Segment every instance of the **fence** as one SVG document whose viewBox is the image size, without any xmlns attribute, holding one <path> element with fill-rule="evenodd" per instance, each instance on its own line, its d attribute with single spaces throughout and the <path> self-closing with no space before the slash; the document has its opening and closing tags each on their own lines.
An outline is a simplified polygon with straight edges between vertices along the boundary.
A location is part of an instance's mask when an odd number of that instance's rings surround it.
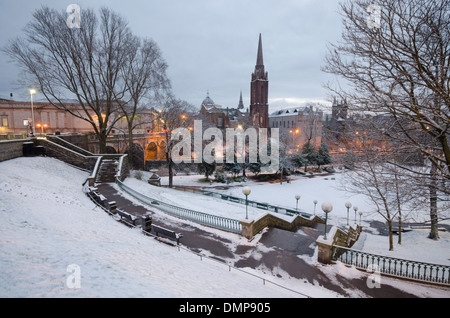
<svg viewBox="0 0 450 318">
<path fill-rule="evenodd" d="M 441 284 L 450 286 L 449 276 L 450 270 L 450 266 L 419 262 L 417 261 L 407 260 L 372 254 L 339 246 L 333 246 L 332 253 L 332 258 L 334 261 L 338 260 L 349 265 L 353 265 L 358 268 L 375 270 L 381 273 L 411 279 Z"/>
<path fill-rule="evenodd" d="M 171 215 L 205 225 L 234 233 L 241 234 L 242 232 L 242 226 L 240 221 L 196 211 L 175 206 L 146 196 L 134 190 L 126 185 L 116 178 L 116 182 L 121 189 L 143 203 L 155 206 L 159 209 Z"/>
<path fill-rule="evenodd" d="M 197 188 L 193 187 L 181 186 L 173 186 L 174 189 L 185 191 L 197 193 L 214 197 L 233 202 L 242 204 L 246 204 L 246 199 L 237 197 L 230 195 Z M 248 205 L 257 208 L 277 213 L 281 213 L 291 215 L 298 215 L 309 218 L 313 215 L 299 210 L 291 209 L 287 208 L 259 202 L 250 200 L 248 200 Z"/>
</svg>

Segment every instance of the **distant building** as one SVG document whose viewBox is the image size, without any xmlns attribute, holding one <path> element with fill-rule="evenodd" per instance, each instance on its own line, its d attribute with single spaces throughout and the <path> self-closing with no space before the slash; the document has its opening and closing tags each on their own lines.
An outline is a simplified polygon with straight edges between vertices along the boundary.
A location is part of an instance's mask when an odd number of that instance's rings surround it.
<svg viewBox="0 0 450 318">
<path fill-rule="evenodd" d="M 33 111 L 32 113 L 31 102 L 25 102 L 6 100 L 0 100 L 0 134 L 4 134 L 11 132 L 16 134 L 27 133 L 28 129 L 28 121 L 31 122 L 34 111 L 35 129 L 35 133 L 52 133 L 59 132 L 64 133 L 68 132 L 75 133 L 80 133 L 94 130 L 88 122 L 74 116 L 67 111 L 61 110 L 47 102 L 33 102 Z M 78 104 L 74 103 L 69 105 L 73 112 L 83 112 L 82 108 Z"/>
<path fill-rule="evenodd" d="M 344 100 L 338 101 L 335 97 L 332 104 L 332 113 L 326 116 L 323 124 L 324 136 L 329 147 L 332 152 L 340 152 L 344 151 L 349 140 L 348 132 L 356 126 L 353 120 L 349 118 L 348 113 L 348 103 Z"/>
<path fill-rule="evenodd" d="M 304 147 L 302 146 L 309 141 L 314 145 L 317 146 L 321 145 L 323 114 L 323 112 L 313 108 L 312 105 L 308 107 L 297 107 L 279 110 L 270 114 L 269 121 L 270 128 L 279 128 L 280 132 L 280 140 L 281 140 L 298 148 Z"/>
<path fill-rule="evenodd" d="M 206 97 L 202 102 L 200 111 L 201 119 L 206 120 L 210 124 L 220 129 L 232 128 L 236 128 L 240 125 L 242 125 L 246 122 L 247 114 L 243 111 L 244 107 L 242 99 L 242 94 L 241 92 L 239 104 L 237 108 L 232 108 L 226 107 L 216 104 L 210 97 L 208 92 Z"/>
<path fill-rule="evenodd" d="M 250 104 L 250 124 L 255 127 L 260 128 L 269 128 L 268 99 L 268 89 L 269 83 L 268 78 L 268 74 L 265 70 L 263 59 L 262 42 L 261 33 L 259 36 L 259 40 L 257 58 L 255 69 L 252 74 L 251 81 Z"/>
</svg>

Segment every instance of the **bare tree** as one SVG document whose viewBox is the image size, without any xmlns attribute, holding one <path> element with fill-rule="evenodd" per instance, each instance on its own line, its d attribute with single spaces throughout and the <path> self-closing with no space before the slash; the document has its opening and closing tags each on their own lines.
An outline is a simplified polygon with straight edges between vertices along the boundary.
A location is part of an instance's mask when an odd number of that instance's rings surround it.
<svg viewBox="0 0 450 318">
<path fill-rule="evenodd" d="M 120 117 L 117 112 L 118 108 L 114 94 L 114 90 L 120 80 L 121 68 L 128 58 L 129 48 L 134 39 L 126 21 L 116 13 L 106 8 L 100 10 L 98 16 L 90 9 L 84 9 L 80 28 L 70 28 L 66 25 L 67 15 L 66 11 L 58 11 L 46 7 L 42 7 L 34 12 L 32 20 L 26 25 L 24 37 L 10 41 L 4 50 L 22 69 L 30 80 L 37 84 L 40 90 L 49 102 L 57 108 L 69 112 L 74 116 L 90 123 L 99 141 L 99 147 L 100 153 L 105 153 L 107 137 L 116 122 Z M 73 107 L 72 102 L 68 102 L 67 98 L 75 98 L 82 109 Z"/>
<path fill-rule="evenodd" d="M 391 140 L 408 148 L 414 148 L 432 163 L 430 174 L 438 180 L 436 184 L 444 184 L 450 180 L 450 149 L 449 145 L 450 127 L 450 79 L 449 75 L 450 57 L 450 0 L 378 0 L 375 6 L 371 0 L 353 0 L 340 4 L 344 28 L 341 42 L 331 46 L 323 70 L 341 77 L 350 85 L 348 89 L 336 89 L 331 85 L 327 85 L 330 89 L 348 101 L 354 110 L 379 114 L 389 114 L 392 124 L 391 129 L 382 128 L 381 132 Z M 431 238 L 437 238 L 437 219 L 435 213 L 434 194 L 430 194 L 430 211 L 432 222 Z M 378 21 L 372 22 L 373 14 Z"/>
<path fill-rule="evenodd" d="M 174 146 L 179 142 L 172 138 L 172 131 L 178 128 L 185 128 L 189 126 L 191 115 L 194 109 L 192 105 L 183 100 L 177 99 L 170 94 L 167 94 L 163 107 L 159 112 L 159 120 L 161 121 L 165 138 L 165 146 L 163 150 L 164 151 L 168 169 L 169 177 L 169 187 L 173 187 L 173 167 L 174 169 L 173 150 Z M 192 154 L 184 154 L 189 156 Z"/>
<path fill-rule="evenodd" d="M 166 73 L 167 65 L 156 42 L 150 39 L 141 39 L 136 37 L 130 42 L 127 57 L 120 69 L 121 83 L 116 88 L 112 88 L 114 92 L 114 96 L 119 108 L 119 115 L 126 121 L 128 141 L 128 156 L 133 159 L 133 132 L 137 127 L 148 124 L 159 118 L 153 110 L 148 107 L 148 104 L 160 100 L 160 95 L 166 93 L 170 88 L 170 82 L 167 77 Z"/>
</svg>

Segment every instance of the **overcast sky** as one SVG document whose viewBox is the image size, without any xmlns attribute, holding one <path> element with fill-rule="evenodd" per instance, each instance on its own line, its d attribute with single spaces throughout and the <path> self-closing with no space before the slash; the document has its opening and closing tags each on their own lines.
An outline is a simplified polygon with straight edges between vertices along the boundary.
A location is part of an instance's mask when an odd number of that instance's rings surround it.
<svg viewBox="0 0 450 318">
<path fill-rule="evenodd" d="M 206 96 L 207 89 L 216 104 L 237 108 L 241 89 L 243 94 L 244 104 L 247 108 L 250 101 L 250 79 L 256 63 L 258 38 L 262 33 L 264 63 L 269 76 L 269 102 L 271 111 L 298 105 L 303 101 L 328 100 L 330 96 L 322 84 L 335 79 L 321 71 L 328 44 L 339 40 L 341 33 L 341 18 L 338 13 L 339 0 L 134 0 L 72 0 L 68 1 L 54 0 L 0 0 L 0 45 L 4 46 L 8 40 L 23 35 L 23 28 L 31 19 L 32 13 L 42 5 L 64 10 L 70 3 L 79 4 L 81 8 L 97 8 L 107 6 L 119 13 L 128 20 L 130 27 L 135 34 L 153 39 L 158 43 L 169 66 L 168 71 L 174 94 L 198 107 Z M 14 100 L 28 100 L 27 87 L 19 87 L 15 84 L 19 75 L 18 68 L 0 51 L 0 97 L 9 98 L 9 93 L 14 93 Z"/>
</svg>

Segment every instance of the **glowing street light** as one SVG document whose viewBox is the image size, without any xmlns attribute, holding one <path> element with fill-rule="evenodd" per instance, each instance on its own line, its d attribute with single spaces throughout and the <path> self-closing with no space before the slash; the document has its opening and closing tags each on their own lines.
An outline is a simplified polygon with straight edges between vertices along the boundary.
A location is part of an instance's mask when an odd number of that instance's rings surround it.
<svg viewBox="0 0 450 318">
<path fill-rule="evenodd" d="M 354 206 L 353 209 L 355 213 L 355 225 L 357 223 L 356 216 L 356 212 L 358 211 L 358 207 L 356 206 Z"/>
<path fill-rule="evenodd" d="M 296 209 L 298 212 L 298 202 L 301 197 L 300 195 L 296 195 L 295 197 L 296 201 Z"/>
<path fill-rule="evenodd" d="M 326 215 L 325 224 L 325 228 L 324 239 L 327 240 L 326 233 L 327 235 L 327 225 L 328 213 L 330 213 L 332 211 L 333 207 L 331 203 L 326 202 L 322 204 L 322 209 L 325 213 Z"/>
<path fill-rule="evenodd" d="M 349 202 L 347 202 L 346 201 L 345 206 L 347 209 L 347 225 L 349 225 L 349 210 L 352 206 L 353 205 Z"/>
<path fill-rule="evenodd" d="M 32 118 L 31 135 L 32 136 L 34 137 L 35 129 L 35 123 L 34 112 L 33 99 L 33 95 L 37 93 L 35 89 L 30 89 L 30 96 L 31 102 Z"/>
<path fill-rule="evenodd" d="M 319 201 L 315 200 L 313 201 L 314 205 L 314 216 L 316 211 L 316 206 L 318 202 Z"/>
<path fill-rule="evenodd" d="M 46 128 L 49 126 L 46 124 L 41 125 L 43 124 L 37 124 L 36 127 L 41 128 L 41 133 L 44 134 L 44 128 Z"/>
<path fill-rule="evenodd" d="M 250 195 L 251 191 L 252 190 L 248 187 L 244 187 L 242 191 L 243 193 L 246 197 L 246 219 L 248 219 L 248 195 Z"/>
</svg>

